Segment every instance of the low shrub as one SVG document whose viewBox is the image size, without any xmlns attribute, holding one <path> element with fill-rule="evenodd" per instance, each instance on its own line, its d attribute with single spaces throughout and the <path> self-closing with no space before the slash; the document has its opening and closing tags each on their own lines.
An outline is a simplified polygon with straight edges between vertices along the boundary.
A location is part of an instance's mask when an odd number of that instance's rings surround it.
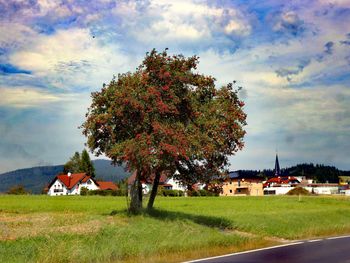
<svg viewBox="0 0 350 263">
<path fill-rule="evenodd" d="M 288 192 L 287 193 L 286 195 L 311 195 L 311 193 L 307 190 L 301 187 L 296 187 L 292 189 Z"/>
<path fill-rule="evenodd" d="M 87 195 L 89 190 L 85 187 L 82 187 L 80 191 L 80 195 L 85 196 Z"/>
<path fill-rule="evenodd" d="M 109 196 L 125 196 L 126 194 L 126 192 L 122 190 L 118 189 L 119 190 L 88 190 L 88 189 L 83 187 L 80 194 L 84 196 L 88 195 L 92 195 Z"/>
<path fill-rule="evenodd" d="M 7 192 L 7 194 L 14 195 L 25 195 L 29 194 L 29 192 L 25 190 L 24 186 L 20 185 L 18 185 L 11 187 Z"/>
<path fill-rule="evenodd" d="M 184 192 L 180 190 L 171 190 L 163 189 L 162 191 L 162 195 L 165 196 L 183 196 L 184 194 Z"/>
<path fill-rule="evenodd" d="M 187 191 L 187 195 L 192 197 L 205 196 L 219 196 L 219 194 L 215 192 L 210 191 L 203 189 L 199 189 L 201 190 L 197 190 Z"/>
<path fill-rule="evenodd" d="M 195 197 L 200 196 L 199 192 L 195 190 L 188 190 L 187 193 L 188 196 L 191 197 Z"/>
</svg>

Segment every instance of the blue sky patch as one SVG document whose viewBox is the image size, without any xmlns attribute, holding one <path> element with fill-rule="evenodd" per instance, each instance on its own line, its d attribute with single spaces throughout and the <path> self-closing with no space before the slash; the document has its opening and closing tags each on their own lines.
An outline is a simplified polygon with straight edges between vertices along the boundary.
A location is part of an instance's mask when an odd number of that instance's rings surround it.
<svg viewBox="0 0 350 263">
<path fill-rule="evenodd" d="M 17 67 L 13 65 L 9 64 L 0 64 L 0 74 L 31 74 L 31 71 L 27 70 L 24 70 Z"/>
</svg>

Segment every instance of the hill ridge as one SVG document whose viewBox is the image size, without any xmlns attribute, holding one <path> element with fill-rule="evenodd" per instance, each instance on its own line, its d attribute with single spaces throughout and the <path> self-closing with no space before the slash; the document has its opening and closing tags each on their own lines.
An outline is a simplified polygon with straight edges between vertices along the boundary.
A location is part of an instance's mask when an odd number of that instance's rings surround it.
<svg viewBox="0 0 350 263">
<path fill-rule="evenodd" d="M 43 189 L 47 184 L 53 180 L 56 175 L 63 171 L 63 165 L 50 165 L 48 166 L 37 166 L 28 168 L 24 168 L 18 169 L 0 174 L 0 193 L 5 192 L 10 188 L 16 185 L 23 185 L 25 189 L 33 193 L 37 194 L 41 193 Z M 110 160 L 102 159 L 97 159 L 92 161 L 94 165 L 96 172 L 96 178 L 100 180 L 117 182 L 124 179 L 130 175 L 122 166 L 116 166 L 112 165 Z"/>
</svg>

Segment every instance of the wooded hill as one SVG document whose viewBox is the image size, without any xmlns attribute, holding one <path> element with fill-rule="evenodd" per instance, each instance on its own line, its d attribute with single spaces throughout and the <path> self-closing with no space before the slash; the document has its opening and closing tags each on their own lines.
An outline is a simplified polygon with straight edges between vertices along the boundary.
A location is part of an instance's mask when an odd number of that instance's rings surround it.
<svg viewBox="0 0 350 263">
<path fill-rule="evenodd" d="M 0 174 L 0 193 L 5 192 L 10 188 L 16 185 L 23 185 L 26 190 L 31 192 L 37 194 L 41 193 L 43 189 L 47 184 L 51 182 L 55 176 L 63 171 L 63 165 L 56 165 L 54 166 L 45 166 L 22 169 Z M 96 180 L 110 181 L 117 182 L 126 178 L 131 174 L 125 171 L 123 167 L 119 166 L 113 166 L 109 160 L 98 159 L 93 161 L 96 173 Z"/>
</svg>

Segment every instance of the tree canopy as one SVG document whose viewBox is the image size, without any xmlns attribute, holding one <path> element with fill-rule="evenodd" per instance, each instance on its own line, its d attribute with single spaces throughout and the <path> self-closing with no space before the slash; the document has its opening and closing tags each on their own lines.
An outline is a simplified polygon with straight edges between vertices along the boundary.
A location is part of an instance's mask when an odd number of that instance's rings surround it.
<svg viewBox="0 0 350 263">
<path fill-rule="evenodd" d="M 86 120 L 82 125 L 83 133 L 87 138 L 87 146 L 98 155 L 104 154 L 112 159 L 116 163 L 125 163 L 130 171 L 137 170 L 137 177 L 139 181 L 155 174 L 155 186 L 161 172 L 166 171 L 171 174 L 178 170 L 176 177 L 185 184 L 208 180 L 220 176 L 227 165 L 227 156 L 233 154 L 243 147 L 243 139 L 245 132 L 243 128 L 246 123 L 246 115 L 243 110 L 244 103 L 237 97 L 238 90 L 234 86 L 235 82 L 219 88 L 215 87 L 215 78 L 197 73 L 198 56 L 194 56 L 187 58 L 182 55 L 169 56 L 166 50 L 160 53 L 153 49 L 145 58 L 141 65 L 132 73 L 128 72 L 114 77 L 108 85 L 104 85 L 101 91 L 92 93 L 92 103 L 86 115 Z"/>
</svg>

